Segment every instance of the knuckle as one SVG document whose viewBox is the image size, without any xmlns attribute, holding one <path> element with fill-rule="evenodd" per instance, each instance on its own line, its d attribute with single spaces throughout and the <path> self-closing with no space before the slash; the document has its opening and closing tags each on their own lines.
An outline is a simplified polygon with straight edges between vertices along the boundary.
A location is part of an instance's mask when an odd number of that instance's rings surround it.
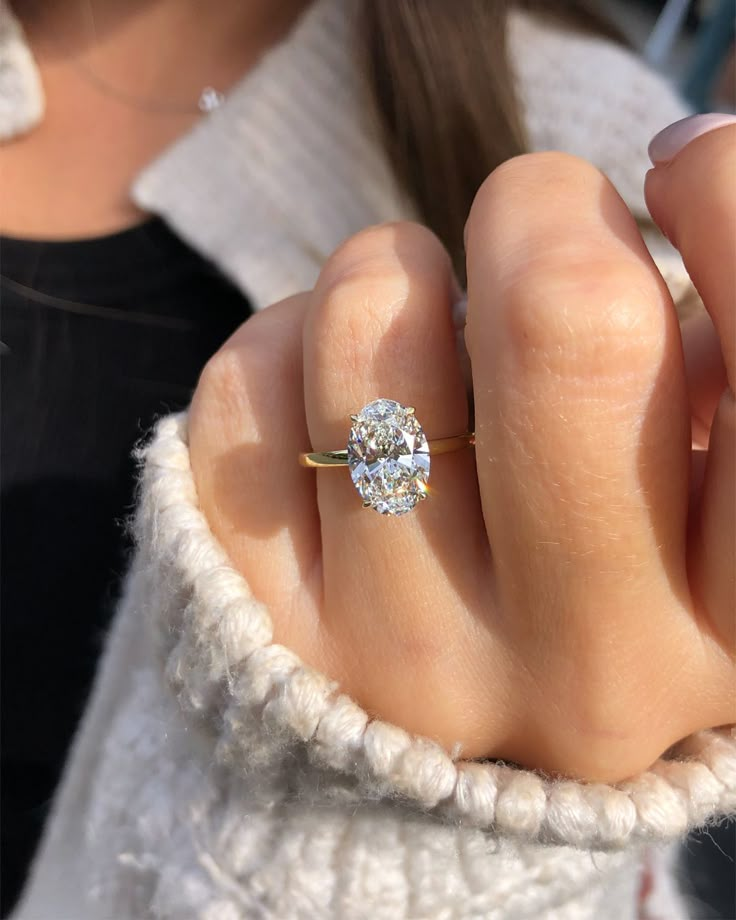
<svg viewBox="0 0 736 920">
<path fill-rule="evenodd" d="M 469 213 L 468 228 L 483 222 L 488 214 L 496 212 L 500 202 L 520 194 L 526 196 L 538 187 L 546 189 L 575 187 L 579 189 L 583 182 L 601 183 L 603 177 L 599 170 L 589 162 L 571 154 L 555 151 L 544 151 L 518 155 L 503 162 L 484 180 L 476 194 Z"/>
<path fill-rule="evenodd" d="M 501 314 L 511 348 L 527 362 L 539 360 L 549 369 L 564 374 L 610 374 L 617 377 L 652 367 L 662 348 L 667 330 L 668 312 L 662 291 L 638 266 L 604 257 L 584 258 L 578 250 L 569 258 L 560 258 L 560 253 L 548 253 L 524 264 L 523 271 L 515 272 L 507 281 Z"/>
<path fill-rule="evenodd" d="M 318 293 L 314 319 L 328 337 L 335 335 L 341 336 L 347 333 L 360 333 L 362 327 L 371 327 L 385 315 L 389 313 L 398 300 L 405 298 L 408 290 L 408 280 L 398 264 L 390 260 L 375 260 L 346 267 L 338 277 L 333 278 L 328 286 Z M 371 328 L 366 328 L 361 335 L 366 336 L 370 334 Z"/>
<path fill-rule="evenodd" d="M 377 262 L 369 268 L 361 266 L 345 271 L 318 299 L 313 320 L 315 327 L 313 359 L 325 368 L 347 368 L 355 372 L 372 362 L 396 304 L 404 301 L 407 295 L 406 279 L 398 273 L 395 265 L 383 267 Z"/>
<path fill-rule="evenodd" d="M 196 392 L 199 399 L 217 400 L 234 408 L 241 405 L 245 391 L 257 381 L 262 390 L 264 380 L 283 379 L 289 382 L 294 375 L 294 368 L 300 365 L 301 345 L 301 332 L 308 294 L 298 294 L 254 314 L 207 361 L 200 375 Z"/>
<path fill-rule="evenodd" d="M 379 345 L 386 349 L 388 345 L 386 334 L 391 326 L 396 342 L 400 340 L 398 325 L 417 324 L 418 314 L 422 316 L 421 328 L 433 329 L 441 323 L 449 324 L 448 294 L 450 281 L 449 258 L 441 244 L 432 232 L 419 224 L 404 222 L 384 224 L 369 228 L 353 236 L 340 247 L 325 265 L 315 288 L 311 319 L 317 351 L 330 366 L 358 365 L 372 358 Z"/>
<path fill-rule="evenodd" d="M 325 263 L 315 289 L 318 304 L 323 305 L 328 312 L 335 306 L 341 311 L 353 304 L 364 283 L 366 290 L 378 294 L 385 290 L 384 300 L 390 301 L 395 288 L 404 289 L 412 282 L 428 273 L 436 280 L 437 271 L 431 271 L 432 266 L 438 266 L 446 272 L 450 260 L 440 241 L 429 229 L 417 223 L 405 221 L 380 224 L 361 231 L 344 242 Z M 358 297 L 356 302 L 360 303 L 364 298 Z"/>
<path fill-rule="evenodd" d="M 217 411 L 227 416 L 237 416 L 240 412 L 243 392 L 247 384 L 245 372 L 246 359 L 239 349 L 229 346 L 224 346 L 207 361 L 200 375 L 194 398 L 194 406 L 198 415 L 211 411 L 207 407 L 217 406 Z"/>
<path fill-rule="evenodd" d="M 317 285 L 318 289 L 328 287 L 344 273 L 370 266 L 373 261 L 383 264 L 387 261 L 397 258 L 415 248 L 430 248 L 436 252 L 444 252 L 442 245 L 433 232 L 421 224 L 410 221 L 390 221 L 368 227 L 351 236 L 340 245 L 330 257 L 323 268 Z"/>
<path fill-rule="evenodd" d="M 242 365 L 238 349 L 232 346 L 223 346 L 208 359 L 200 375 L 198 386 L 198 391 L 216 394 L 222 390 L 228 391 L 236 387 L 242 379 Z"/>
</svg>

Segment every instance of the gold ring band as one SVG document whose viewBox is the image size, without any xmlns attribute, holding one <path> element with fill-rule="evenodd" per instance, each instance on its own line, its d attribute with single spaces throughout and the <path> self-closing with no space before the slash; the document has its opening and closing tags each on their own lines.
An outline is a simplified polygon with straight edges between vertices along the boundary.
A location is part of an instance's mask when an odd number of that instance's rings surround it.
<svg viewBox="0 0 736 920">
<path fill-rule="evenodd" d="M 412 510 L 429 496 L 430 456 L 462 449 L 475 444 L 475 434 L 471 432 L 429 441 L 415 414 L 414 407 L 404 405 L 394 400 L 381 397 L 370 402 L 357 414 L 349 415 L 352 423 L 345 450 L 299 452 L 299 465 L 312 468 L 348 467 L 353 484 L 363 500 L 363 507 L 373 509 L 381 514 L 399 516 Z"/>
<path fill-rule="evenodd" d="M 348 465 L 348 450 L 313 452 L 304 452 L 299 454 L 299 461 L 302 466 L 313 468 L 326 468 Z M 465 434 L 448 437 L 428 441 L 430 456 L 446 453 L 461 449 L 475 444 L 475 433 L 466 433 Z"/>
</svg>

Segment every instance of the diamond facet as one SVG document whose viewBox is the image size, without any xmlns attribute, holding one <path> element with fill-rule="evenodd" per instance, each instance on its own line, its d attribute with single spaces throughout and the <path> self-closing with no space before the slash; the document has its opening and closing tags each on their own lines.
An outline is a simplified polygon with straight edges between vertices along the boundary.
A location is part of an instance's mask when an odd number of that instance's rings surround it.
<svg viewBox="0 0 736 920">
<path fill-rule="evenodd" d="M 425 497 L 430 467 L 429 445 L 422 428 L 414 415 L 414 409 L 388 399 L 377 399 L 366 406 L 354 417 L 347 448 L 351 477 L 363 501 L 382 514 L 400 515 L 411 510 Z"/>
</svg>

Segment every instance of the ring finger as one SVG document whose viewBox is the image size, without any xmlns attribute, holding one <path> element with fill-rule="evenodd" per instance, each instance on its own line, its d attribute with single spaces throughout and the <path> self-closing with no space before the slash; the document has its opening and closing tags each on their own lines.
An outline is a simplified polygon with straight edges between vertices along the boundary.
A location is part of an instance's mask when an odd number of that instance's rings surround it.
<svg viewBox="0 0 736 920">
<path fill-rule="evenodd" d="M 304 330 L 305 406 L 313 451 L 344 449 L 351 424 L 350 417 L 376 398 L 388 398 L 413 408 L 429 440 L 465 433 L 468 421 L 467 396 L 457 352 L 452 317 L 453 281 L 449 258 L 436 237 L 418 225 L 404 223 L 373 227 L 348 240 L 327 262 L 317 282 Z M 326 629 L 341 648 L 385 642 L 389 661 L 389 649 L 422 650 L 427 635 L 463 634 L 460 625 L 436 620 L 452 616 L 452 610 L 478 610 L 478 572 L 487 571 L 487 545 L 478 496 L 473 450 L 467 448 L 432 458 L 428 498 L 409 513 L 391 517 L 363 507 L 346 467 L 315 470 L 322 536 Z M 361 614 L 360 610 L 381 611 L 381 628 Z"/>
</svg>

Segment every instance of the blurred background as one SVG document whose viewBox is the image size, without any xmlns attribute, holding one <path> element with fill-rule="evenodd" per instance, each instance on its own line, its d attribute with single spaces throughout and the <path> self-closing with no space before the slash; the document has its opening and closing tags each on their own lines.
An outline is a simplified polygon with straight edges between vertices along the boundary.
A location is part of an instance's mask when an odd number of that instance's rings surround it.
<svg viewBox="0 0 736 920">
<path fill-rule="evenodd" d="M 670 0 L 665 3 L 654 0 L 600 0 L 600 4 L 651 66 L 668 76 L 694 108 L 700 111 L 736 111 L 736 77 L 734 47 L 734 23 L 736 19 L 736 3 L 732 0 Z"/>
</svg>

